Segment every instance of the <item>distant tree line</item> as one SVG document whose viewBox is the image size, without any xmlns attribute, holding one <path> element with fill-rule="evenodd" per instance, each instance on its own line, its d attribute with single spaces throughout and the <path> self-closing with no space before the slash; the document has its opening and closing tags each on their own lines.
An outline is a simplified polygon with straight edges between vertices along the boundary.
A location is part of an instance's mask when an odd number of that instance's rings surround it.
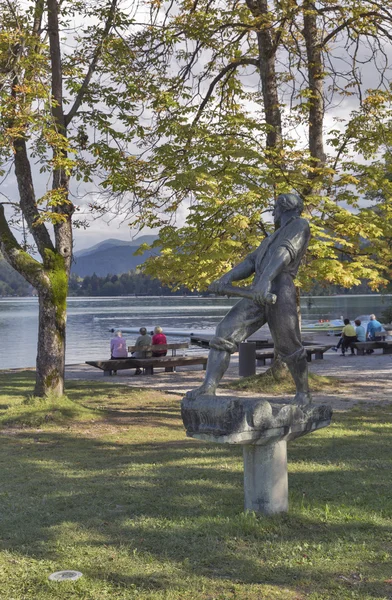
<svg viewBox="0 0 392 600">
<path fill-rule="evenodd" d="M 31 292 L 32 288 L 26 280 L 8 264 L 0 254 L 0 296 L 27 296 Z"/>
<path fill-rule="evenodd" d="M 345 295 L 371 294 L 376 292 L 372 290 L 367 281 L 363 281 L 358 285 L 354 287 L 348 288 L 335 284 L 331 284 L 327 285 L 314 280 L 312 285 L 308 286 L 306 292 L 301 292 L 301 296 L 322 296 Z M 384 292 L 389 294 L 391 290 L 385 287 Z"/>
<path fill-rule="evenodd" d="M 195 294 L 184 287 L 174 292 L 168 287 L 164 285 L 157 279 L 141 273 L 130 271 L 119 275 L 113 275 L 109 274 L 105 277 L 100 277 L 95 274 L 82 278 L 76 275 L 70 276 L 68 296 L 101 296 L 142 295 L 149 296 Z"/>
<path fill-rule="evenodd" d="M 118 275 L 109 274 L 105 277 L 100 277 L 95 274 L 83 278 L 74 274 L 70 276 L 68 296 L 110 296 L 133 295 L 157 296 L 164 295 L 192 295 L 197 294 L 201 292 L 191 292 L 185 286 L 174 292 L 167 286 L 160 282 L 160 280 L 139 272 L 131 271 Z M 27 296 L 32 294 L 33 290 L 32 286 L 7 263 L 0 255 L 0 296 Z M 326 296 L 340 294 L 368 294 L 373 292 L 365 280 L 361 285 L 348 289 L 332 284 L 326 287 L 315 280 L 313 284 L 302 296 Z M 392 292 L 392 284 L 385 290 L 388 294 Z"/>
</svg>

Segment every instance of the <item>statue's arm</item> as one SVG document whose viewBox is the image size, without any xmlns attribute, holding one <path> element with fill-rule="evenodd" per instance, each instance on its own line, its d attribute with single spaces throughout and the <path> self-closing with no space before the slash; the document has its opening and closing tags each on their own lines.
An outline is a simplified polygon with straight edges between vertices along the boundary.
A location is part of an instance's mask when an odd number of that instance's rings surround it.
<svg viewBox="0 0 392 600">
<path fill-rule="evenodd" d="M 253 291 L 254 295 L 254 301 L 260 304 L 263 304 L 267 302 L 271 292 L 271 285 L 274 280 L 292 260 L 290 253 L 285 247 L 281 246 L 275 251 L 273 256 L 267 266 L 264 270 L 262 276 L 256 285 Z"/>
<path fill-rule="evenodd" d="M 291 261 L 292 257 L 290 253 L 286 247 L 280 245 L 274 253 L 266 268 L 264 269 L 263 273 L 262 280 L 265 279 L 271 282 L 276 278 Z"/>
<path fill-rule="evenodd" d="M 249 255 L 240 263 L 234 267 L 220 278 L 212 283 L 209 287 L 209 291 L 214 292 L 219 294 L 223 292 L 223 288 L 228 285 L 235 281 L 239 281 L 247 278 L 251 276 L 255 271 L 255 251 Z"/>
<path fill-rule="evenodd" d="M 226 283 L 230 283 L 234 281 L 239 281 L 247 278 L 252 275 L 255 271 L 255 263 L 254 252 L 246 257 L 243 261 L 234 267 L 220 279 L 226 279 Z"/>
</svg>

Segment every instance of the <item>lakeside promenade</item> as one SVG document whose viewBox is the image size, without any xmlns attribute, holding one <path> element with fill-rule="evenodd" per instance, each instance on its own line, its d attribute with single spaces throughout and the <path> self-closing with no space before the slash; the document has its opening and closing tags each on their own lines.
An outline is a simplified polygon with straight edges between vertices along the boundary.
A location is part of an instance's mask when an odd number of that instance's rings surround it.
<svg viewBox="0 0 392 600">
<path fill-rule="evenodd" d="M 317 392 L 313 394 L 313 400 L 315 404 L 330 403 L 334 410 L 346 410 L 360 403 L 367 405 L 383 404 L 392 402 L 392 355 L 383 355 L 381 349 L 370 355 L 341 357 L 339 353 L 329 350 L 324 356 L 324 360 L 315 360 L 309 363 L 309 370 L 313 373 L 320 375 L 332 376 L 341 380 L 343 385 L 339 391 L 328 394 L 324 392 Z M 102 371 L 84 364 L 66 366 L 66 379 L 100 381 L 104 383 L 121 384 L 125 386 L 154 390 L 181 395 L 202 383 L 204 373 L 199 366 L 191 367 L 179 367 L 175 373 L 166 373 L 162 370 L 156 370 L 153 376 L 134 376 L 132 371 L 119 371 L 117 376 L 109 377 L 104 377 Z M 238 379 L 238 354 L 234 354 L 222 383 L 229 386 L 230 382 Z M 246 396 L 269 397 L 268 390 L 264 394 L 236 391 L 236 396 Z M 284 403 L 291 400 L 289 395 L 274 398 L 277 403 Z M 220 388 L 217 393 L 223 395 L 230 393 L 228 388 Z M 269 366 L 257 367 L 256 373 L 263 373 Z"/>
</svg>

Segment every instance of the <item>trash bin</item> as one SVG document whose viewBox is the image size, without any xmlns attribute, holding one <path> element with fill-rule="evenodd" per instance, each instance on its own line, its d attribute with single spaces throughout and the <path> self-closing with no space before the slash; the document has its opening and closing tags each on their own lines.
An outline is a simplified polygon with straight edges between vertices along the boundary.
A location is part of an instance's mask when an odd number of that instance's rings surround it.
<svg viewBox="0 0 392 600">
<path fill-rule="evenodd" d="M 239 344 L 239 377 L 245 377 L 255 375 L 256 371 L 256 343 L 252 342 L 245 342 Z"/>
</svg>

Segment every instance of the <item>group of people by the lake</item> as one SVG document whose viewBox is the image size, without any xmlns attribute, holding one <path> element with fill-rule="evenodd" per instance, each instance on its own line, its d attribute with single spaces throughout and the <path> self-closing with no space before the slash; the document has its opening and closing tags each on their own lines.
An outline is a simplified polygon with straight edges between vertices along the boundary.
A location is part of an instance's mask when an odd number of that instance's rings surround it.
<svg viewBox="0 0 392 600">
<path fill-rule="evenodd" d="M 347 350 L 351 349 L 351 354 L 355 354 L 353 344 L 357 342 L 376 341 L 377 339 L 381 339 L 381 335 L 383 328 L 380 322 L 376 318 L 375 314 L 371 314 L 366 328 L 361 324 L 361 320 L 357 319 L 354 321 L 355 327 L 353 326 L 348 318 L 344 318 L 344 325 L 338 345 L 332 348 L 336 351 L 341 347 L 341 356 L 345 356 Z M 373 349 L 367 349 L 366 353 L 373 353 Z"/>
<path fill-rule="evenodd" d="M 164 356 L 168 353 L 164 347 L 162 350 L 158 349 L 151 350 L 147 349 L 152 346 L 167 345 L 167 339 L 160 326 L 156 326 L 150 335 L 145 327 L 141 327 L 139 330 L 139 335 L 135 341 L 134 350 L 131 357 L 138 358 L 159 357 Z M 124 359 L 128 358 L 128 351 L 126 339 L 122 335 L 122 333 L 119 329 L 115 334 L 110 343 L 111 359 Z M 137 368 L 134 375 L 138 375 L 142 374 L 142 370 Z"/>
</svg>

